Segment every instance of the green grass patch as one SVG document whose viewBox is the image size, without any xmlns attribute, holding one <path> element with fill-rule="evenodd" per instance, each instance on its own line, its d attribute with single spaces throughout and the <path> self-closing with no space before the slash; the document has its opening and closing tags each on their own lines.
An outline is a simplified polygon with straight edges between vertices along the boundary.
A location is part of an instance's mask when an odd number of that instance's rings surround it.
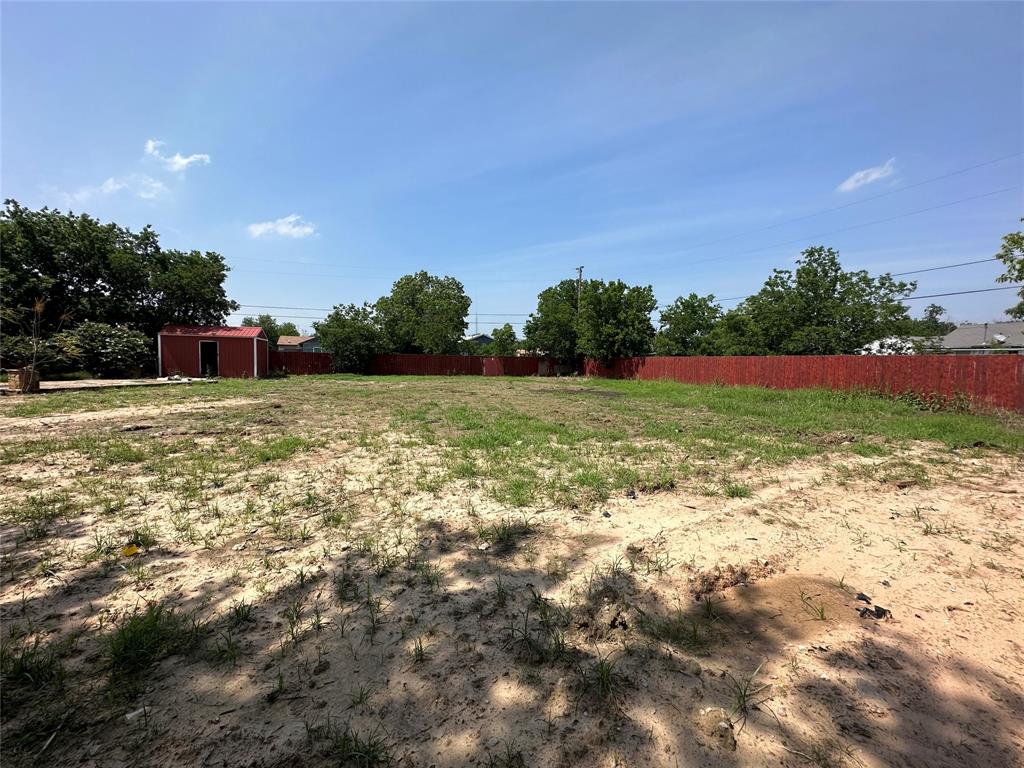
<svg viewBox="0 0 1024 768">
<path fill-rule="evenodd" d="M 121 620 L 107 640 L 106 657 L 113 681 L 142 672 L 158 661 L 171 655 L 187 652 L 197 647 L 208 632 L 208 627 L 193 616 L 183 614 L 172 608 L 159 604 L 149 604 L 145 610 L 134 612 Z"/>
<path fill-rule="evenodd" d="M 19 501 L 10 501 L 2 515 L 3 519 L 22 527 L 26 539 L 37 539 L 46 537 L 55 523 L 59 520 L 68 518 L 75 514 L 81 507 L 78 501 L 67 492 L 62 490 L 30 495 Z"/>
<path fill-rule="evenodd" d="M 909 404 L 865 393 L 813 389 L 801 390 L 777 390 L 755 387 L 721 387 L 650 381 L 590 380 L 588 386 L 622 393 L 660 408 L 677 409 L 698 416 L 703 423 L 695 429 L 684 420 L 667 415 L 651 422 L 644 434 L 669 439 L 674 435 L 698 435 L 713 442 L 742 443 L 739 434 L 770 436 L 778 440 L 814 444 L 814 438 L 841 432 L 857 435 L 869 435 L 898 441 L 927 440 L 940 442 L 951 448 L 964 448 L 978 444 L 1014 452 L 1024 450 L 1024 432 L 1013 417 L 1006 419 L 995 415 L 921 411 Z"/>
<path fill-rule="evenodd" d="M 239 454 L 246 462 L 253 465 L 284 460 L 290 458 L 299 452 L 308 449 L 312 445 L 311 441 L 299 436 L 282 436 L 259 443 L 248 442 L 240 444 L 238 448 Z"/>
</svg>

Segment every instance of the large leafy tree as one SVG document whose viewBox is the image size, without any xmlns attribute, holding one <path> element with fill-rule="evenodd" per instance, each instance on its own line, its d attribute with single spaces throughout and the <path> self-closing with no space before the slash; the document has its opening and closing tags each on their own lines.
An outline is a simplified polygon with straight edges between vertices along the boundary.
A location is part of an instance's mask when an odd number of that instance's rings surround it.
<svg viewBox="0 0 1024 768">
<path fill-rule="evenodd" d="M 590 281 L 582 288 L 577 325 L 578 338 L 577 349 L 579 354 L 606 362 L 618 358 L 626 358 L 650 353 L 655 333 L 650 317 L 657 303 L 651 286 L 631 286 L 617 280 L 606 283 L 602 281 Z"/>
<path fill-rule="evenodd" d="M 40 320 L 40 331 L 45 337 L 87 321 L 131 328 L 152 337 L 166 323 L 219 324 L 239 306 L 225 297 L 224 284 L 228 269 L 221 256 L 213 252 L 161 250 L 157 235 L 149 226 L 137 233 L 113 223 L 103 223 L 87 215 L 48 209 L 30 210 L 9 199 L 0 215 L 0 239 L 4 245 L 0 268 L 2 313 L 6 334 L 23 325 L 40 299 L 45 307 Z"/>
<path fill-rule="evenodd" d="M 228 315 L 240 307 L 237 303 L 228 299 L 223 286 L 229 270 L 220 254 L 212 252 L 170 250 L 159 252 L 153 260 L 148 297 L 151 310 L 147 317 L 147 326 L 144 330 L 153 335 L 164 325 L 173 323 L 207 325 L 222 325 Z"/>
<path fill-rule="evenodd" d="M 271 314 L 260 314 L 256 317 L 245 317 L 240 324 L 245 327 L 259 327 L 263 329 L 272 348 L 276 349 L 278 340 L 282 336 L 300 336 L 297 326 L 291 321 L 280 323 Z"/>
<path fill-rule="evenodd" d="M 660 313 L 660 327 L 655 342 L 655 352 L 659 355 L 703 355 L 714 354 L 714 347 L 710 334 L 723 313 L 721 307 L 716 303 L 714 295 L 702 296 L 692 293 L 685 297 L 680 297 Z"/>
<path fill-rule="evenodd" d="M 457 352 L 467 327 L 466 318 L 471 302 L 464 290 L 462 283 L 451 277 L 438 277 L 422 271 L 412 275 L 406 275 L 394 283 L 391 293 L 378 299 L 374 307 L 377 323 L 383 333 L 388 345 L 393 351 L 403 353 L 445 354 Z"/>
<path fill-rule="evenodd" d="M 524 343 L 529 350 L 551 356 L 564 362 L 574 361 L 578 357 L 577 344 L 577 326 L 578 297 L 581 289 L 575 280 L 564 280 L 544 290 L 538 296 L 537 310 L 531 314 L 524 326 Z"/>
<path fill-rule="evenodd" d="M 996 257 L 1002 261 L 1005 267 L 1005 272 L 997 278 L 997 282 L 1024 284 L 1024 232 L 1018 231 L 1004 235 L 1002 246 Z M 1019 301 L 1016 305 L 1006 309 L 1007 314 L 1014 319 L 1024 320 L 1024 287 L 1018 293 Z"/>
<path fill-rule="evenodd" d="M 336 370 L 343 372 L 361 373 L 366 371 L 374 355 L 387 351 L 387 342 L 378 324 L 373 305 L 367 304 L 361 305 L 349 304 L 336 306 L 333 310 L 323 321 L 314 323 L 314 327 L 323 348 L 332 355 L 333 363 Z"/>
<path fill-rule="evenodd" d="M 805 250 L 795 270 L 775 270 L 758 293 L 750 297 L 724 316 L 711 335 L 713 342 L 723 354 L 749 354 L 760 355 L 783 354 L 853 354 L 869 342 L 899 333 L 909 316 L 902 301 L 916 289 L 916 283 L 897 281 L 887 274 L 872 278 L 866 271 L 844 271 L 835 250 L 819 246 Z"/>
<path fill-rule="evenodd" d="M 492 341 L 487 347 L 486 352 L 491 355 L 498 356 L 515 356 L 519 348 L 519 340 L 512 325 L 507 323 L 500 327 L 493 329 L 491 335 Z"/>
</svg>

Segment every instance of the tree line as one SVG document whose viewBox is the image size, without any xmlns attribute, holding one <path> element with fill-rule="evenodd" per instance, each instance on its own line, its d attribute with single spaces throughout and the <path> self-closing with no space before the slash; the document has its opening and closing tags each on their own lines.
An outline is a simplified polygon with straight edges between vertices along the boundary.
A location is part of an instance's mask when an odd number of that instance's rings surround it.
<svg viewBox="0 0 1024 768">
<path fill-rule="evenodd" d="M 837 251 L 823 247 L 805 249 L 794 270 L 775 270 L 758 292 L 727 312 L 712 295 L 688 294 L 661 308 L 657 328 L 651 318 L 658 308 L 652 285 L 629 285 L 620 280 L 564 280 L 541 291 L 519 339 L 509 323 L 492 331 L 493 343 L 482 348 L 467 345 L 463 338 L 470 301 L 457 279 L 420 273 L 400 278 L 389 295 L 372 304 L 337 306 L 325 320 L 314 325 L 323 347 L 333 355 L 340 370 L 362 371 L 374 355 L 384 352 L 443 354 L 460 353 L 515 354 L 519 351 L 547 355 L 569 364 L 588 357 L 607 362 L 619 358 L 647 355 L 700 355 L 853 354 L 872 341 L 892 336 L 937 336 L 956 327 L 942 320 L 943 308 L 930 304 L 921 319 L 911 318 L 903 301 L 916 290 L 915 283 L 843 269 Z"/>
<path fill-rule="evenodd" d="M 86 370 L 95 374 L 126 373 L 153 365 L 156 333 L 167 323 L 219 325 L 238 305 L 227 298 L 223 284 L 229 270 L 220 254 L 211 251 L 164 249 L 151 226 L 136 232 L 114 223 L 103 223 L 87 215 L 48 209 L 30 210 L 8 199 L 0 216 L 0 291 L 0 364 L 7 369 L 32 364 L 49 371 Z"/>
<path fill-rule="evenodd" d="M 564 280 L 541 291 L 519 337 L 510 323 L 492 330 L 492 343 L 482 347 L 465 340 L 471 300 L 457 278 L 420 272 L 399 278 L 388 294 L 371 303 L 338 305 L 313 328 L 341 371 L 364 371 L 373 355 L 389 352 L 439 354 L 544 354 L 570 364 L 587 357 L 605 361 L 643 355 L 703 355 L 854 354 L 871 342 L 890 337 L 930 337 L 952 330 L 939 305 L 930 305 L 921 318 L 911 318 L 904 302 L 916 289 L 915 283 L 843 268 L 836 250 L 818 245 L 803 251 L 794 269 L 775 269 L 759 291 L 727 311 L 713 295 L 687 294 L 660 308 L 651 285 L 630 285 L 620 280 Z M 0 215 L 0 288 L 0 366 L 11 368 L 32 362 L 51 370 L 82 368 L 99 375 L 151 366 L 156 334 L 166 324 L 219 325 L 240 306 L 228 298 L 223 285 L 229 269 L 220 253 L 163 249 L 151 226 L 137 233 L 116 224 L 45 208 L 34 212 L 9 199 Z M 997 257 L 1007 266 L 1001 282 L 1024 282 L 1024 234 L 1008 234 Z M 280 335 L 299 335 L 295 325 L 266 314 L 243 319 L 243 324 L 264 327 L 273 346 Z M 1007 312 L 1024 319 L 1024 289 L 1019 304 Z"/>
</svg>

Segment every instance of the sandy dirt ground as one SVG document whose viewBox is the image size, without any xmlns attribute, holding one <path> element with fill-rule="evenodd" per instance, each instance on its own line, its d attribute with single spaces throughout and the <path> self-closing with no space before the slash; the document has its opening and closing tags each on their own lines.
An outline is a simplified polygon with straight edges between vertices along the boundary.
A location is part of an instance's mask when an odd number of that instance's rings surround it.
<svg viewBox="0 0 1024 768">
<path fill-rule="evenodd" d="M 1024 558 L 1024 459 L 993 452 L 960 457 L 955 471 L 919 484 L 860 471 L 888 459 L 826 454 L 770 468 L 745 468 L 752 492 L 746 498 L 711 497 L 686 484 L 652 492 L 631 489 L 583 509 L 545 505 L 515 511 L 495 501 L 472 479 L 425 491 L 402 478 L 434 461 L 436 449 L 381 425 L 379 446 L 362 446 L 351 433 L 270 464 L 204 476 L 195 503 L 177 502 L 175 477 L 160 485 L 147 472 L 102 468 L 72 450 L 3 465 L 1 506 L 23 505 L 27 495 L 65 491 L 76 497 L 88 483 L 116 483 L 126 502 L 113 512 L 91 505 L 53 525 L 46 538 L 26 542 L 23 527 L 7 520 L 3 528 L 4 577 L 0 605 L 6 638 L 35 637 L 45 646 L 65 641 L 63 686 L 36 695 L 15 690 L 4 704 L 4 751 L 11 764 L 114 766 L 491 765 L 570 766 L 1012 766 L 1024 764 Z M 111 633 L 125 617 L 159 603 L 208 622 L 200 648 L 161 656 L 134 678 L 130 693 L 116 688 L 105 662 Z M 254 406 L 251 400 L 239 399 L 1 421 L 9 440 L 56 432 L 65 437 L 95 430 L 179 434 L 181 418 Z M 924 442 L 901 449 L 900 459 L 913 461 L 948 453 Z M 137 547 L 127 532 L 144 525 L 151 534 Z"/>
</svg>

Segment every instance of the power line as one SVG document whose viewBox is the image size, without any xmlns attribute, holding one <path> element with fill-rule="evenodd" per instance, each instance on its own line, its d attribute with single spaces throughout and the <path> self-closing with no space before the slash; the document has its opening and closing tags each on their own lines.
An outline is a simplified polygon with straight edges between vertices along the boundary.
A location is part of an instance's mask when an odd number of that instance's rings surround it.
<svg viewBox="0 0 1024 768">
<path fill-rule="evenodd" d="M 949 207 L 959 204 L 1019 189 L 1019 184 L 997 190 L 936 205 L 888 217 L 815 234 L 809 235 L 770 245 L 730 254 L 680 263 L 678 266 L 685 266 L 716 261 L 768 250 L 775 248 L 802 242 L 878 224 L 885 223 L 903 218 Z"/>
<path fill-rule="evenodd" d="M 233 267 L 229 269 L 231 274 L 292 276 L 297 277 L 316 277 L 345 279 L 351 281 L 371 281 L 384 279 L 389 280 L 393 278 L 396 273 L 377 273 L 365 275 L 356 275 L 333 273 L 301 272 L 289 271 L 240 269 Z M 463 276 L 460 282 L 473 284 L 478 283 L 519 284 L 526 284 L 532 282 L 526 279 L 516 280 L 469 277 Z"/>
<path fill-rule="evenodd" d="M 765 231 L 855 206 L 948 178 L 1003 161 L 1024 155 L 1024 152 L 1017 152 L 917 182 L 842 205 L 821 210 L 817 212 L 789 219 L 762 227 L 748 230 L 690 246 L 678 252 L 685 252 L 716 244 L 740 237 Z"/>
<path fill-rule="evenodd" d="M 998 260 L 997 256 L 984 259 L 928 268 L 895 273 L 889 273 L 893 276 L 900 276 L 923 273 L 970 265 L 985 263 Z"/>
<path fill-rule="evenodd" d="M 956 200 L 854 225 L 808 235 L 769 245 L 734 253 L 683 262 L 675 266 L 687 266 L 718 261 L 768 250 L 867 227 L 933 211 L 1019 189 L 1020 184 Z M 239 273 L 308 277 L 346 278 L 351 279 L 350 275 L 280 271 L 244 270 L 231 270 Z M 473 278 L 472 282 L 480 282 L 506 284 L 519 284 L 531 282 L 526 280 L 485 279 Z M 683 253 L 701 246 L 694 246 L 675 253 Z M 372 279 L 368 275 L 366 279 Z"/>
<path fill-rule="evenodd" d="M 679 263 L 675 266 L 687 266 L 718 261 L 764 251 L 875 225 L 929 212 L 1019 189 L 1020 184 L 972 196 L 887 217 L 814 234 L 743 251 Z M 231 270 L 238 273 L 307 277 L 318 277 L 352 279 L 351 275 L 328 273 L 317 273 L 282 271 L 244 270 Z M 467 281 L 480 283 L 517 284 L 529 283 L 529 280 L 517 280 L 472 278 Z M 734 237 L 730 236 L 719 241 L 714 241 L 685 248 L 675 252 L 683 253 Z M 906 189 L 929 182 L 926 181 L 900 189 Z M 751 230 L 740 234 L 751 234 L 762 230 Z M 893 193 L 889 192 L 874 197 L 880 197 Z M 999 160 L 995 160 L 980 165 L 987 165 Z M 827 212 L 852 205 L 848 204 Z M 1006 157 L 1013 157 L 1024 153 L 1018 153 Z M 376 279 L 366 275 L 364 279 Z M 787 223 L 802 219 L 794 219 Z"/>
<path fill-rule="evenodd" d="M 324 320 L 325 316 L 310 316 L 298 315 L 282 314 L 274 313 L 275 319 L 285 319 L 292 320 L 296 319 L 307 320 Z M 496 320 L 490 322 L 501 324 L 507 323 L 513 325 L 526 325 L 525 321 L 506 321 Z M 244 316 L 249 313 L 242 311 L 230 312 L 228 316 Z M 480 317 L 484 316 L 482 312 Z"/>
<path fill-rule="evenodd" d="M 280 309 L 289 310 L 330 312 L 332 310 L 321 308 L 299 307 L 268 305 L 239 304 L 240 307 L 246 307 L 252 309 Z"/>
<path fill-rule="evenodd" d="M 784 226 L 867 203 L 972 171 L 984 167 L 1022 156 L 1024 152 L 1015 152 L 920 181 L 843 204 L 760 227 L 742 231 L 686 247 L 676 252 L 683 253 Z M 338 264 L 322 261 L 311 261 L 302 263 L 321 266 L 332 266 L 344 269 L 372 270 L 376 267 L 351 264 Z M 234 256 L 228 260 L 239 260 L 278 263 L 279 260 L 254 257 Z M 257 270 L 233 270 L 233 271 L 263 274 L 306 274 L 300 273 L 265 272 Z M 333 277 L 341 275 L 309 275 Z"/>
<path fill-rule="evenodd" d="M 990 292 L 1015 289 L 1024 287 L 1024 285 L 1010 285 L 991 288 L 969 290 L 910 296 L 898 301 L 907 301 Z M 321 320 L 325 318 L 317 316 L 275 315 L 275 318 L 292 320 L 296 319 L 305 320 Z M 723 298 L 718 301 L 729 301 L 750 298 L 750 296 Z M 511 325 L 525 325 L 525 321 L 506 321 Z M 243 312 L 233 312 L 228 315 L 243 315 Z M 663 309 L 671 305 L 664 305 L 657 308 Z"/>
<path fill-rule="evenodd" d="M 888 273 L 894 277 L 922 273 L 959 267 L 997 261 L 998 257 L 989 258 L 971 261 L 914 270 L 896 273 Z M 741 300 L 750 296 L 736 296 L 716 299 L 716 301 L 723 302 Z M 663 305 L 658 307 L 659 309 L 666 308 L 672 305 Z"/>
<path fill-rule="evenodd" d="M 992 288 L 950 292 L 916 296 L 912 296 L 900 301 L 906 301 L 929 298 L 933 298 L 987 292 L 1014 289 L 1024 287 L 1024 285 L 1011 285 L 1009 286 L 1003 286 Z"/>
<path fill-rule="evenodd" d="M 289 315 L 275 314 L 275 319 L 281 319 L 279 318 L 290 319 L 324 320 L 324 316 L 303 316 Z M 231 316 L 245 315 L 248 313 L 242 312 L 233 312 L 228 314 Z"/>
<path fill-rule="evenodd" d="M 272 305 L 264 305 L 244 304 L 238 306 L 253 309 L 277 309 L 307 311 L 329 312 L 333 309 L 303 307 L 299 307 Z M 529 313 L 479 313 L 473 312 L 474 315 L 496 317 L 507 317 L 511 316 L 524 317 L 529 316 Z"/>
<path fill-rule="evenodd" d="M 997 261 L 999 257 L 991 257 L 987 258 L 901 272 L 889 273 L 892 277 L 930 272 Z M 238 306 L 250 309 L 266 309 L 329 312 L 334 310 L 323 308 L 299 307 L 275 305 L 260 305 L 243 303 Z M 474 313 L 475 316 L 484 317 L 529 317 L 531 313 Z M 748 296 L 737 296 L 718 299 L 718 301 L 730 301 L 743 299 Z M 240 312 L 231 314 L 244 314 Z"/>
<path fill-rule="evenodd" d="M 892 277 L 924 273 L 985 263 L 999 260 L 996 256 L 988 258 L 894 273 L 889 273 Z M 249 309 L 260 309 L 329 312 L 333 311 L 333 309 L 272 305 L 240 304 L 239 306 Z M 497 318 L 520 317 L 530 317 L 532 313 L 481 313 L 473 312 L 474 317 L 492 317 Z M 927 296 L 909 297 L 912 299 L 985 292 L 1005 289 L 1003 286 L 999 288 L 984 289 Z M 715 299 L 719 302 L 725 302 L 742 300 L 751 297 L 749 295 Z M 295 319 L 323 319 L 318 317 L 281 315 L 275 315 L 282 318 Z M 524 325 L 524 321 L 507 321 L 513 325 Z M 964 200 L 936 206 L 935 208 L 945 207 Z M 657 309 L 665 309 L 672 305 L 658 305 Z M 236 315 L 247 314 L 240 311 L 229 314 Z M 577 268 L 578 274 L 582 274 L 582 267 Z M 982 197 L 997 193 L 993 192 L 978 197 Z M 918 211 L 903 215 L 912 215 Z M 967 200 L 976 198 L 967 198 Z"/>
<path fill-rule="evenodd" d="M 933 267 L 896 273 L 889 273 L 892 277 L 923 273 L 953 268 L 990 262 L 999 260 L 997 256 L 989 258 Z M 717 300 L 723 302 L 727 301 L 742 300 L 750 296 L 736 296 Z M 1000 289 L 990 289 L 994 291 Z"/>
<path fill-rule="evenodd" d="M 1012 285 L 1008 286 L 1001 286 L 993 288 L 978 289 L 912 296 L 899 300 L 904 301 L 960 295 L 1006 290 L 1016 288 L 1024 287 L 1020 285 Z M 718 300 L 723 301 L 741 300 L 749 298 L 756 294 L 751 295 Z"/>
</svg>

